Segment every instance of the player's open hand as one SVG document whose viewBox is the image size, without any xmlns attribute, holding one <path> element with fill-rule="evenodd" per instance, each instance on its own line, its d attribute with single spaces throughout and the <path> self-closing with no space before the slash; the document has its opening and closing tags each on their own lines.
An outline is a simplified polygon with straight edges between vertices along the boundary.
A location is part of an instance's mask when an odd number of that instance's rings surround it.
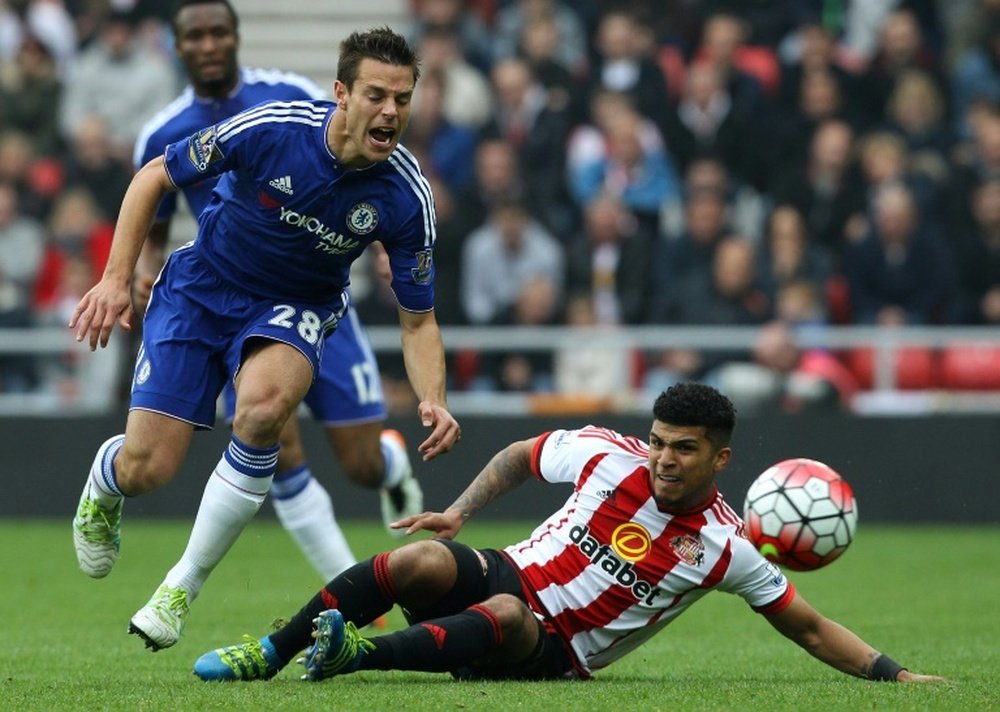
<svg viewBox="0 0 1000 712">
<path fill-rule="evenodd" d="M 439 455 L 451 450 L 461 437 L 461 429 L 456 419 L 446 408 L 440 405 L 422 401 L 418 407 L 418 414 L 424 427 L 432 428 L 430 435 L 417 447 L 422 456 L 423 461 L 428 461 Z"/>
<path fill-rule="evenodd" d="M 426 512 L 405 517 L 388 525 L 393 529 L 405 529 L 405 535 L 410 535 L 422 530 L 434 532 L 438 537 L 453 539 L 464 524 L 464 520 L 459 512 L 451 510 L 442 513 L 434 512 Z"/>
<path fill-rule="evenodd" d="M 91 351 L 96 350 L 97 346 L 106 347 L 115 323 L 128 332 L 131 328 L 132 309 L 128 282 L 121 283 L 105 278 L 87 292 L 76 307 L 68 326 L 76 331 L 76 340 L 81 342 L 88 337 Z"/>
</svg>

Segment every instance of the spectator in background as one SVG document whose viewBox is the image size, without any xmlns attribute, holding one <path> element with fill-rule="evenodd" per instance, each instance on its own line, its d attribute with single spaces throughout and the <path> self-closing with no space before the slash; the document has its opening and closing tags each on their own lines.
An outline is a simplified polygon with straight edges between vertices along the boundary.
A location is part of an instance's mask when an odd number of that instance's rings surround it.
<svg viewBox="0 0 1000 712">
<path fill-rule="evenodd" d="M 484 71 L 469 63 L 462 54 L 455 31 L 449 27 L 432 25 L 423 30 L 420 46 L 423 72 L 428 73 L 437 71 L 443 73 L 444 85 L 442 100 L 442 111 L 445 117 L 454 124 L 478 130 L 486 124 L 493 115 L 494 103 L 491 86 Z"/>
<path fill-rule="evenodd" d="M 467 189 L 456 194 L 454 222 L 455 231 L 461 240 L 486 222 L 495 204 L 513 199 L 521 200 L 534 219 L 541 220 L 545 218 L 545 206 L 527 190 L 516 149 L 503 138 L 483 138 L 476 146 L 474 157 L 474 173 L 472 183 Z M 435 262 L 440 247 L 436 246 Z"/>
<path fill-rule="evenodd" d="M 66 161 L 66 181 L 69 186 L 83 187 L 91 192 L 101 213 L 108 219 L 115 220 L 132 176 L 129 166 L 116 155 L 104 120 L 95 115 L 89 115 L 79 122 L 71 139 L 70 151 Z"/>
<path fill-rule="evenodd" d="M 15 130 L 7 130 L 0 133 L 0 182 L 9 184 L 18 194 L 18 213 L 39 220 L 44 220 L 50 209 L 52 201 L 62 183 L 57 175 L 53 181 L 44 180 L 45 176 L 37 171 L 40 164 L 29 135 Z"/>
<path fill-rule="evenodd" d="M 587 68 L 587 37 L 585 29 L 579 17 L 573 9 L 557 0 L 515 0 L 501 7 L 496 17 L 493 29 L 493 61 L 524 54 L 526 33 L 536 26 L 544 27 L 550 40 L 554 39 L 552 60 L 572 75 L 579 76 L 585 73 Z"/>
<path fill-rule="evenodd" d="M 747 40 L 750 29 L 747 24 L 736 15 L 725 12 L 718 12 L 709 15 L 703 24 L 700 43 L 693 56 L 693 63 L 706 63 L 715 70 L 719 83 L 729 95 L 738 114 L 745 117 L 763 117 L 769 106 L 761 81 L 754 75 L 741 68 L 739 58 Z"/>
<path fill-rule="evenodd" d="M 690 193 L 685 199 L 683 231 L 677 234 L 668 234 L 654 242 L 651 262 L 652 282 L 658 286 L 651 298 L 649 320 L 654 323 L 679 323 L 686 295 L 684 284 L 693 275 L 710 273 L 716 250 L 728 230 L 725 196 L 714 190 L 701 190 Z"/>
<path fill-rule="evenodd" d="M 870 124 L 878 123 L 885 115 L 889 100 L 899 80 L 908 70 L 920 70 L 930 74 L 935 84 L 942 90 L 948 85 L 937 57 L 926 41 L 924 33 L 914 13 L 907 9 L 897 9 L 890 13 L 881 27 L 877 52 L 861 78 L 859 107 L 867 110 Z"/>
<path fill-rule="evenodd" d="M 73 19 L 61 0 L 8 0 L 0 6 L 0 62 L 11 60 L 16 56 L 25 40 L 30 36 L 35 37 L 47 47 L 48 51 L 55 60 L 60 76 L 64 76 L 70 65 L 76 56 L 78 41 Z"/>
<path fill-rule="evenodd" d="M 757 412 L 778 411 L 792 413 L 807 411 L 831 411 L 848 408 L 858 387 L 855 377 L 835 356 L 821 349 L 801 347 L 794 329 L 784 322 L 777 319 L 762 326 L 754 343 L 751 362 L 730 362 L 722 365 L 714 375 L 713 381 L 726 389 L 741 412 Z"/>
<path fill-rule="evenodd" d="M 600 331 L 599 338 L 589 338 L 584 341 L 572 341 L 554 351 L 553 358 L 554 389 L 563 395 L 614 398 L 626 392 L 630 386 L 629 379 L 629 352 L 612 342 L 614 331 Z M 587 292 L 573 292 L 567 300 L 565 323 L 570 327 L 588 329 L 610 325 L 601 322 L 595 311 L 595 297 Z"/>
<path fill-rule="evenodd" d="M 571 171 L 568 179 L 573 196 L 579 206 L 584 207 L 602 193 L 609 193 L 618 198 L 641 222 L 645 230 L 652 234 L 657 233 L 661 203 L 680 196 L 680 186 L 673 163 L 660 142 L 652 146 L 643 140 L 644 118 L 636 112 L 623 112 L 615 117 L 605 129 L 606 153 L 591 160 L 583 161 Z"/>
<path fill-rule="evenodd" d="M 845 109 L 849 114 L 854 114 L 853 100 L 857 81 L 855 75 L 845 69 L 838 59 L 836 39 L 831 29 L 823 25 L 820 16 L 810 16 L 798 25 L 794 32 L 782 43 L 781 62 L 781 86 L 778 100 L 785 111 L 795 111 L 801 100 L 805 78 L 815 72 L 829 74 L 845 101 Z"/>
<path fill-rule="evenodd" d="M 974 191 L 972 198 L 973 226 L 960 234 L 956 243 L 959 283 L 959 302 L 958 317 L 962 323 L 1000 325 L 1000 176 L 986 181 Z"/>
<path fill-rule="evenodd" d="M 32 327 L 31 290 L 42 259 L 44 244 L 44 232 L 41 224 L 20 212 L 18 192 L 12 184 L 0 182 L 0 328 Z M 14 355 L 0 357 L 0 392 L 25 392 L 35 387 L 37 380 L 34 359 L 29 356 Z"/>
<path fill-rule="evenodd" d="M 911 167 L 937 184 L 942 185 L 947 182 L 949 175 L 948 160 L 951 155 L 954 142 L 942 91 L 927 73 L 919 71 L 907 71 L 900 75 L 888 100 L 886 110 L 887 128 L 901 137 L 906 144 Z"/>
<path fill-rule="evenodd" d="M 968 229 L 972 222 L 970 213 L 971 197 L 981 183 L 994 179 L 1000 179 L 1000 106 L 980 106 L 976 112 L 973 125 L 974 139 L 968 147 L 952 165 L 952 177 L 945 189 L 946 203 L 948 210 L 950 224 L 962 229 Z"/>
<path fill-rule="evenodd" d="M 528 63 L 519 57 L 498 61 L 492 70 L 491 76 L 497 103 L 497 110 L 493 121 L 485 128 L 484 137 L 504 139 L 516 150 L 526 191 L 537 204 L 544 206 L 542 218 L 549 229 L 561 238 L 569 234 L 577 223 L 576 213 L 566 190 L 565 179 L 566 140 L 570 127 L 570 118 L 566 107 L 551 106 L 548 93 L 533 74 Z"/>
<path fill-rule="evenodd" d="M 105 121 L 113 155 L 124 161 L 128 160 L 141 127 L 159 108 L 167 104 L 177 93 L 178 79 L 172 68 L 162 55 L 147 48 L 136 41 L 132 16 L 127 12 L 113 11 L 106 18 L 94 43 L 81 53 L 68 78 L 60 118 L 63 134 L 67 140 L 73 140 L 87 119 L 95 115 Z"/>
<path fill-rule="evenodd" d="M 694 62 L 688 68 L 681 98 L 676 107 L 668 112 L 664 133 L 666 141 L 682 172 L 697 158 L 707 156 L 718 157 L 742 182 L 755 178 L 755 170 L 752 166 L 755 153 L 753 146 L 753 128 L 747 118 L 736 111 L 731 95 L 722 83 L 716 69 L 706 62 Z"/>
<path fill-rule="evenodd" d="M 921 220 L 919 210 L 910 191 L 902 185 L 892 185 L 881 190 L 875 201 L 874 222 L 865 239 L 848 247 L 844 255 L 843 271 L 848 281 L 850 302 L 854 323 L 888 326 L 941 323 L 949 318 L 954 296 L 954 261 L 948 244 L 943 242 L 927 223 Z"/>
<path fill-rule="evenodd" d="M 492 42 L 488 28 L 480 15 L 470 9 L 468 0 L 418 0 L 415 4 L 415 13 L 411 21 L 411 26 L 406 34 L 411 46 L 421 48 L 421 56 L 425 58 L 423 43 L 424 38 L 430 33 L 441 31 L 455 37 L 458 53 L 468 62 L 482 72 L 488 72 L 492 58 Z"/>
<path fill-rule="evenodd" d="M 523 203 L 514 197 L 494 203 L 486 223 L 469 235 L 463 248 L 461 278 L 461 300 L 468 322 L 475 325 L 511 324 L 519 295 L 525 284 L 536 277 L 551 281 L 561 299 L 564 282 L 565 257 L 560 242 L 539 223 L 532 219 Z"/>
<path fill-rule="evenodd" d="M 110 250 L 114 227 L 103 215 L 90 192 L 83 186 L 76 186 L 61 193 L 54 205 L 48 223 L 48 240 L 34 286 L 34 310 L 41 315 L 66 316 L 61 322 L 56 317 L 43 319 L 48 323 L 63 326 L 68 323 L 73 309 L 85 292 L 98 281 L 104 270 Z M 80 270 L 80 262 L 88 268 L 86 278 L 80 275 L 66 276 L 68 270 Z M 76 288 L 81 280 L 86 282 L 86 288 L 78 294 Z M 74 286 L 68 292 L 66 285 Z M 68 303 L 69 311 L 64 311 Z"/>
<path fill-rule="evenodd" d="M 423 74 L 419 87 L 415 93 L 407 135 L 407 147 L 419 156 L 425 171 L 434 173 L 444 182 L 448 189 L 454 192 L 466 189 L 472 181 L 474 155 L 477 138 L 472 129 L 451 122 L 444 114 L 443 108 L 446 84 L 444 71 L 436 69 Z"/>
<path fill-rule="evenodd" d="M 600 89 L 589 95 L 588 114 L 585 121 L 575 126 L 567 142 L 567 170 L 570 176 L 580 171 L 585 164 L 607 159 L 609 143 L 607 138 L 612 126 L 621 116 L 638 114 L 632 99 L 628 94 L 612 90 Z M 652 120 L 640 113 L 641 119 L 639 123 L 640 138 L 644 152 L 655 152 L 664 150 L 663 138 L 659 128 Z"/>
<path fill-rule="evenodd" d="M 938 185 L 925 173 L 911 170 L 909 154 L 904 140 L 896 134 L 888 131 L 875 131 L 861 137 L 857 143 L 856 150 L 861 177 L 865 191 L 865 207 L 864 229 L 852 236 L 859 240 L 865 233 L 874 213 L 874 201 L 884 187 L 902 183 L 911 191 L 925 218 L 933 220 L 939 228 L 941 220 Z"/>
<path fill-rule="evenodd" d="M 694 326 L 747 326 L 760 324 L 772 317 L 770 301 L 759 285 L 756 270 L 757 258 L 754 248 L 747 240 L 735 235 L 729 235 L 720 241 L 714 253 L 711 270 L 691 272 L 685 276 L 678 291 L 681 297 L 677 305 L 676 315 L 678 324 Z M 654 365 L 647 373 L 646 389 L 652 389 L 684 379 L 710 379 L 714 370 L 724 363 L 731 361 L 750 361 L 749 349 L 701 350 L 679 347 L 654 356 Z"/>
<path fill-rule="evenodd" d="M 818 126 L 811 140 L 808 159 L 805 164 L 779 173 L 773 181 L 771 193 L 775 203 L 794 205 L 805 218 L 811 235 L 838 259 L 843 249 L 850 220 L 863 212 L 864 197 L 851 171 L 854 133 L 849 124 L 841 120 L 826 120 Z"/>
<path fill-rule="evenodd" d="M 681 235 L 685 229 L 685 211 L 687 198 L 701 192 L 712 192 L 724 198 L 726 222 L 736 232 L 756 244 L 760 242 L 766 217 L 769 207 L 766 199 L 751 186 L 734 177 L 726 165 L 718 157 L 706 156 L 695 159 L 689 163 L 685 172 L 681 196 L 667 199 L 661 206 L 660 226 L 662 234 L 669 236 Z"/>
<path fill-rule="evenodd" d="M 759 254 L 758 271 L 761 287 L 772 304 L 776 304 L 783 287 L 794 282 L 804 281 L 812 285 L 818 294 L 822 294 L 833 269 L 829 253 L 811 240 L 806 223 L 797 209 L 789 205 L 780 205 L 775 207 L 769 218 L 767 234 Z"/>
<path fill-rule="evenodd" d="M 63 90 L 54 59 L 45 44 L 32 35 L 27 35 L 13 60 L 0 62 L 0 130 L 11 129 L 21 132 L 30 137 L 36 156 L 56 156 L 61 148 L 57 111 Z"/>
<path fill-rule="evenodd" d="M 568 290 L 573 293 L 590 295 L 595 323 L 609 325 L 643 323 L 647 317 L 649 296 L 653 291 L 652 274 L 649 268 L 653 234 L 642 230 L 640 224 L 617 197 L 604 192 L 584 206 L 584 233 L 571 241 L 567 252 Z"/>
<path fill-rule="evenodd" d="M 586 65 L 575 67 L 566 65 L 559 51 L 565 47 L 561 34 L 561 27 L 555 16 L 544 14 L 521 28 L 517 54 L 525 60 L 538 80 L 545 88 L 548 93 L 548 102 L 551 107 L 568 110 L 571 123 L 576 123 L 584 118 L 586 111 L 586 93 L 585 89 Z"/>
<path fill-rule="evenodd" d="M 503 392 L 518 392 L 527 393 L 548 392 L 553 390 L 553 356 L 550 350 L 526 350 L 508 349 L 501 353 L 495 353 L 485 358 L 480 385 Z M 543 327 L 562 322 L 562 300 L 561 285 L 549 276 L 540 274 L 527 279 L 521 286 L 516 296 L 509 325 L 515 327 Z"/>
<path fill-rule="evenodd" d="M 694 325 L 752 325 L 761 323 L 771 315 L 771 303 L 766 294 L 760 286 L 757 270 L 758 258 L 753 246 L 745 239 L 736 235 L 729 235 L 720 242 L 715 251 L 711 269 L 708 273 L 696 272 L 689 274 L 684 281 L 684 299 L 680 311 L 680 323 Z"/>
<path fill-rule="evenodd" d="M 967 112 L 974 103 L 987 102 L 995 106 L 1000 105 L 1000 7 L 995 7 L 983 20 L 983 24 L 979 27 L 980 37 L 976 45 L 966 50 L 958 57 L 953 70 L 951 85 L 953 92 L 954 111 L 952 118 L 955 132 L 962 138 L 972 137 L 972 127 L 967 120 Z"/>
<path fill-rule="evenodd" d="M 798 87 L 799 93 L 795 105 L 776 116 L 772 126 L 764 131 L 772 148 L 767 153 L 767 169 L 774 173 L 779 173 L 793 166 L 800 165 L 807 159 L 809 144 L 818 126 L 828 120 L 843 120 L 853 127 L 859 124 L 848 110 L 842 87 L 833 73 L 825 69 L 815 69 L 804 73 Z"/>
<path fill-rule="evenodd" d="M 670 100 L 665 76 L 657 63 L 644 52 L 644 45 L 639 41 L 642 34 L 638 19 L 626 10 L 611 9 L 602 16 L 596 31 L 594 42 L 596 53 L 591 73 L 591 94 L 602 89 L 623 93 L 630 97 L 635 108 L 662 129 L 665 125 Z"/>
</svg>

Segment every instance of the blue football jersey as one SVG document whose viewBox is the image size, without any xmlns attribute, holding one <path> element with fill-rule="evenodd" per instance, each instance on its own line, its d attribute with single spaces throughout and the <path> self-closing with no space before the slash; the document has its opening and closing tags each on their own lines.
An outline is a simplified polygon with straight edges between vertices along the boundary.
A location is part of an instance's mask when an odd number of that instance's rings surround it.
<svg viewBox="0 0 1000 712">
<path fill-rule="evenodd" d="M 222 278 L 266 298 L 329 302 L 337 298 L 348 287 L 350 265 L 372 241 L 380 240 L 388 252 L 393 275 L 392 286 L 401 308 L 419 313 L 434 309 L 432 252 L 435 238 L 435 215 L 431 190 L 413 155 L 400 144 L 387 160 L 362 169 L 345 169 L 337 160 L 326 143 L 327 126 L 337 108 L 333 101 L 273 101 L 255 106 L 168 146 L 165 152 L 166 168 L 172 182 L 180 189 L 219 176 L 209 202 L 200 214 L 198 236 L 193 249 Z"/>
<path fill-rule="evenodd" d="M 152 159 L 162 155 L 166 146 L 189 136 L 199 130 L 217 123 L 257 104 L 277 100 L 323 99 L 327 95 L 312 80 L 297 74 L 275 70 L 251 68 L 241 68 L 238 85 L 227 97 L 221 100 L 199 97 L 190 86 L 146 123 L 140 133 L 134 148 L 133 161 L 136 171 Z M 183 193 L 191 211 L 196 217 L 208 203 L 217 178 L 210 178 L 185 187 Z M 156 215 L 157 222 L 168 220 L 176 211 L 176 193 L 171 193 L 163 198 Z"/>
</svg>

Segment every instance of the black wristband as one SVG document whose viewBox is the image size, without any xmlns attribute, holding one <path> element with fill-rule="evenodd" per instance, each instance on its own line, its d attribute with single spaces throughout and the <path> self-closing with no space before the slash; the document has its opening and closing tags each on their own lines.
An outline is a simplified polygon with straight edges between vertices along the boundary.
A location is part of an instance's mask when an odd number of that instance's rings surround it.
<svg viewBox="0 0 1000 712">
<path fill-rule="evenodd" d="M 899 672 L 906 668 L 899 664 L 883 653 L 873 662 L 868 674 L 868 679 L 875 681 L 890 681 L 895 682 Z"/>
</svg>

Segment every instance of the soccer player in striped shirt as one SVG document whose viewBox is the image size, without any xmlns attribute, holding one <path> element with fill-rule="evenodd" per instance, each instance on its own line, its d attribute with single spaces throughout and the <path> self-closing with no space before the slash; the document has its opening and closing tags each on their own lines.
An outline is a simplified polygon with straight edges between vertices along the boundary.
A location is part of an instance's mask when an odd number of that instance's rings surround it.
<svg viewBox="0 0 1000 712">
<path fill-rule="evenodd" d="M 353 307 L 326 342 L 318 376 L 304 400 L 316 420 L 323 424 L 328 440 L 350 481 L 380 490 L 382 516 L 386 523 L 423 511 L 422 489 L 413 474 L 403 437 L 395 430 L 383 429 L 387 415 L 376 359 Z M 240 67 L 237 56 L 239 44 L 238 17 L 228 0 L 182 0 L 175 6 L 173 21 L 176 53 L 191 84 L 143 127 L 134 150 L 135 170 L 164 153 L 166 146 L 264 101 L 323 99 L 326 94 L 310 79 L 288 72 Z M 357 561 L 335 518 L 333 503 L 327 490 L 314 478 L 306 460 L 296 417 L 290 417 L 281 433 L 277 468 L 270 493 L 276 515 L 325 582 Z M 133 303 L 144 310 L 155 278 L 165 260 L 171 222 L 177 206 L 177 193 L 169 193 L 162 199 L 133 280 Z M 133 618 L 130 625 L 159 649 L 174 644 L 179 633 L 175 607 L 163 609 L 157 602 L 178 595 L 168 581 Z M 205 179 L 181 189 L 192 212 L 196 217 L 209 204 L 217 179 Z M 235 413 L 235 392 L 229 383 L 224 392 L 226 418 L 230 423 Z M 295 193 L 289 175 L 273 180 L 279 191 Z"/>
<path fill-rule="evenodd" d="M 418 59 L 400 35 L 385 28 L 350 35 L 342 44 L 334 90 L 336 102 L 305 100 L 262 103 L 177 141 L 137 171 L 123 202 L 107 267 L 101 281 L 82 298 L 69 324 L 94 349 L 105 346 L 115 324 L 128 330 L 132 314 L 129 284 L 161 198 L 176 189 L 219 178 L 200 217 L 197 239 L 170 254 L 151 293 L 133 379 L 130 409 L 124 434 L 112 437 L 97 450 L 74 520 L 74 541 L 81 569 L 96 577 L 107 575 L 118 556 L 123 498 L 148 492 L 169 482 L 182 464 L 195 430 L 213 426 L 216 400 L 226 383 L 233 382 L 236 400 L 230 444 L 209 479 L 186 552 L 152 600 L 158 615 L 144 616 L 143 623 L 159 621 L 156 631 L 133 627 L 155 648 L 177 641 L 190 603 L 267 495 L 276 469 L 279 435 L 318 375 L 326 338 L 347 315 L 350 265 L 371 242 L 379 240 L 388 254 L 399 309 L 403 352 L 422 424 L 432 432 L 417 448 L 426 461 L 447 451 L 459 440 L 460 427 L 446 406 L 443 347 L 433 308 L 435 216 L 431 191 L 413 156 L 398 142 L 408 123 L 412 93 L 419 74 Z"/>
<path fill-rule="evenodd" d="M 335 578 L 279 630 L 259 640 L 210 651 L 196 661 L 194 672 L 205 680 L 245 680 L 271 677 L 305 648 L 303 679 L 315 680 L 359 670 L 390 669 L 448 672 L 461 679 L 536 679 L 587 678 L 640 646 L 714 588 L 738 595 L 782 633 L 822 661 L 846 673 L 874 680 L 929 682 L 943 679 L 911 673 L 840 625 L 815 612 L 778 569 L 745 538 L 742 521 L 719 494 L 714 480 L 730 461 L 735 412 L 729 399 L 703 384 L 677 384 L 660 395 L 653 405 L 653 423 L 647 441 L 598 427 L 554 431 L 510 445 L 496 455 L 457 500 L 443 513 L 425 513 L 397 522 L 408 534 L 427 529 L 438 536 L 380 554 Z M 570 498 L 524 541 L 499 549 L 475 549 L 452 541 L 468 518 L 495 499 L 533 477 L 545 483 L 572 484 Z M 357 629 L 390 609 L 398 603 L 412 625 L 403 631 L 371 638 L 362 638 Z"/>
</svg>

